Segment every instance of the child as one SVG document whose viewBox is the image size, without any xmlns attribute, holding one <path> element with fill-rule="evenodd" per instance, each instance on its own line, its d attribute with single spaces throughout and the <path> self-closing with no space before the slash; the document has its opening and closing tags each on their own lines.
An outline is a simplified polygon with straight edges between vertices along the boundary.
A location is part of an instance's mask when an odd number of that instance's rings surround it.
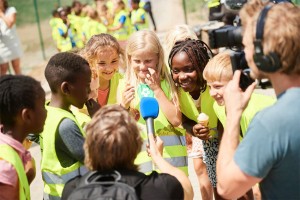
<svg viewBox="0 0 300 200">
<path fill-rule="evenodd" d="M 135 188 L 138 199 L 150 200 L 157 199 L 169 200 L 178 199 L 193 199 L 193 192 L 191 184 L 187 176 L 180 170 L 166 162 L 161 156 L 162 144 L 160 137 L 156 137 L 155 142 L 153 136 L 148 138 L 151 144 L 148 150 L 150 157 L 162 171 L 161 175 L 154 171 L 148 175 L 138 172 L 138 166 L 134 162 L 135 158 L 142 148 L 143 141 L 140 135 L 140 131 L 136 122 L 124 108 L 119 105 L 109 105 L 104 107 L 96 113 L 92 120 L 87 127 L 87 137 L 84 145 L 85 153 L 85 164 L 92 172 L 96 171 L 106 175 L 115 170 L 121 174 L 122 178 L 121 182 L 126 181 L 126 183 Z M 69 195 L 74 196 L 74 187 L 79 181 L 75 179 L 66 184 L 63 193 L 63 198 L 68 199 Z M 86 176 L 80 179 L 84 180 Z"/>
<path fill-rule="evenodd" d="M 209 117 L 209 128 L 201 125 L 202 124 L 196 124 L 193 128 L 193 132 L 195 136 L 193 139 L 193 147 L 195 148 L 200 141 L 195 139 L 197 137 L 203 140 L 202 141 L 204 150 L 203 160 L 206 165 L 208 175 L 214 189 L 215 197 L 217 199 L 216 182 L 215 176 L 216 172 L 216 162 L 219 144 L 217 130 L 218 120 L 213 108 L 213 104 L 214 100 L 210 97 L 208 88 L 205 80 L 203 79 L 202 74 L 205 66 L 210 58 L 209 54 L 212 54 L 210 50 L 205 43 L 199 40 L 188 39 L 186 40 L 177 42 L 172 49 L 169 56 L 169 64 L 174 82 L 186 92 L 190 94 L 194 101 L 195 102 L 189 106 L 196 107 L 199 112 L 206 113 Z M 209 134 L 209 136 L 202 137 L 204 133 Z M 183 113 L 187 113 L 182 110 Z"/>
<path fill-rule="evenodd" d="M 70 109 L 71 105 L 81 109 L 87 101 L 90 92 L 91 72 L 88 62 L 80 56 L 72 53 L 65 52 L 63 53 L 59 53 L 51 57 L 45 69 L 45 76 L 51 90 L 51 100 L 46 106 L 48 113 L 43 133 L 41 135 L 41 141 L 40 141 L 42 153 L 41 167 L 44 184 L 44 198 L 46 199 L 51 198 L 60 199 L 61 194 L 65 182 L 78 175 L 83 174 L 87 170 L 83 167 L 84 155 L 83 147 L 84 139 L 84 133 L 80 125 Z"/>
<path fill-rule="evenodd" d="M 149 29 L 148 21 L 146 17 L 146 13 L 144 9 L 140 7 L 139 6 L 140 0 L 131 0 L 131 5 L 132 9 L 131 14 L 131 22 L 133 30 L 132 32 L 141 30 L 145 29 Z"/>
<path fill-rule="evenodd" d="M 87 41 L 94 35 L 107 32 L 107 28 L 104 24 L 103 25 L 99 19 L 97 11 L 94 8 L 90 7 L 86 10 L 87 17 L 85 20 L 83 27 L 82 27 L 84 35 L 84 41 Z"/>
<path fill-rule="evenodd" d="M 23 199 L 30 200 L 30 190 L 29 185 L 35 176 L 35 172 L 34 161 L 31 157 L 30 152 L 25 149 L 22 144 L 28 134 L 33 133 L 37 134 L 43 131 L 44 124 L 47 114 L 45 107 L 45 93 L 39 82 L 28 76 L 16 75 L 5 75 L 0 77 L 0 158 L 0 199 L 9 199 L 14 200 Z"/>
<path fill-rule="evenodd" d="M 114 104 L 118 101 L 116 99 L 117 93 L 117 89 L 120 79 L 122 79 L 122 75 L 118 72 L 120 63 L 123 57 L 123 51 L 120 46 L 116 39 L 112 36 L 108 34 L 104 34 L 95 35 L 89 40 L 85 47 L 80 53 L 89 63 L 90 66 L 93 73 L 93 81 L 91 94 L 94 94 L 91 97 L 95 98 L 100 105 L 103 106 L 107 104 Z"/>
<path fill-rule="evenodd" d="M 189 157 L 193 159 L 193 163 L 195 172 L 197 176 L 200 188 L 201 195 L 203 200 L 208 200 L 213 199 L 213 191 L 209 179 L 207 172 L 205 163 L 203 162 L 204 152 L 202 142 L 199 138 L 190 135 L 194 135 L 192 133 L 186 135 L 188 153 Z M 169 30 L 165 37 L 165 49 L 166 55 L 169 55 L 172 49 L 176 42 L 183 41 L 187 39 L 197 39 L 196 34 L 186 25 L 178 25 L 173 28 Z M 183 101 L 180 106 L 181 106 L 181 110 L 183 114 L 189 116 L 190 111 L 184 108 L 188 106 L 191 108 L 197 106 L 193 106 L 195 102 L 191 99 L 192 103 L 188 105 L 186 101 Z M 185 120 L 185 117 L 183 120 L 183 126 L 185 127 L 186 123 L 191 123 L 191 127 L 198 121 L 189 122 L 195 118 L 191 118 L 191 120 Z M 197 109 L 198 108 L 194 108 L 197 112 L 196 116 L 200 115 Z M 168 57 L 165 62 L 168 63 Z M 187 130 L 191 132 L 193 131 Z"/>
<path fill-rule="evenodd" d="M 164 56 L 162 47 L 157 36 L 151 31 L 142 30 L 134 33 L 130 38 L 126 47 L 126 56 L 127 68 L 124 81 L 120 83 L 120 93 L 119 100 L 122 106 L 130 110 L 130 112 L 139 123 L 143 130 L 141 133 L 145 144 L 147 141 L 147 137 L 144 119 L 140 115 L 139 103 L 142 97 L 146 96 L 155 97 L 159 103 L 160 109 L 159 115 L 155 122 L 155 130 L 157 135 L 162 136 L 165 145 L 163 155 L 166 160 L 176 167 L 181 168 L 187 175 L 187 155 L 185 143 L 185 132 L 183 129 L 177 128 L 181 123 L 181 113 L 179 107 L 177 92 L 166 67 L 164 63 Z M 151 158 L 148 156 L 145 148 L 144 147 L 140 153 L 139 153 L 135 162 L 139 165 L 141 172 L 148 173 L 155 169 L 151 162 Z"/>
<path fill-rule="evenodd" d="M 203 72 L 203 76 L 207 83 L 210 88 L 210 94 L 215 100 L 213 107 L 216 114 L 218 118 L 224 127 L 226 126 L 226 122 L 225 103 L 223 98 L 224 90 L 229 81 L 233 78 L 233 73 L 231 63 L 230 56 L 228 52 L 223 52 L 216 55 L 213 59 L 209 61 L 205 68 Z M 244 111 L 241 118 L 240 123 L 241 134 L 240 139 L 243 138 L 251 121 L 255 114 L 264 108 L 273 104 L 276 100 L 268 96 L 262 95 L 260 94 L 252 93 L 250 100 L 248 103 L 247 107 Z M 257 184 L 253 189 L 255 197 L 260 197 L 260 193 Z M 253 196 L 251 189 L 246 195 L 249 197 Z"/>
<path fill-rule="evenodd" d="M 108 29 L 108 31 L 112 33 L 112 34 L 119 42 L 122 48 L 123 48 L 126 46 L 126 42 L 131 32 L 131 26 L 130 19 L 126 10 L 125 9 L 125 3 L 121 0 L 119 0 L 114 3 L 114 19 L 113 23 Z"/>
</svg>

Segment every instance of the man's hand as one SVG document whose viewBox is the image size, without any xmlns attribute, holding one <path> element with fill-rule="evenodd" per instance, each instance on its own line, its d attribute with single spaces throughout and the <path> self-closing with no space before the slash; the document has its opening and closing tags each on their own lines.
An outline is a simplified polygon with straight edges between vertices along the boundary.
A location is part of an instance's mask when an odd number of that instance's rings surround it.
<svg viewBox="0 0 300 200">
<path fill-rule="evenodd" d="M 149 142 L 149 144 L 147 144 L 147 150 L 148 154 L 150 157 L 159 156 L 161 157 L 163 152 L 163 141 L 159 138 L 161 137 L 156 136 L 155 139 L 153 134 L 148 134 Z"/>
<path fill-rule="evenodd" d="M 233 78 L 227 85 L 225 89 L 224 95 L 224 99 L 226 110 L 227 116 L 229 116 L 239 114 L 241 115 L 244 109 L 246 108 L 249 101 L 252 93 L 256 85 L 255 81 L 254 83 L 253 83 L 243 92 L 239 86 L 240 76 L 241 76 L 241 72 L 240 70 L 236 70 L 234 74 Z"/>
</svg>

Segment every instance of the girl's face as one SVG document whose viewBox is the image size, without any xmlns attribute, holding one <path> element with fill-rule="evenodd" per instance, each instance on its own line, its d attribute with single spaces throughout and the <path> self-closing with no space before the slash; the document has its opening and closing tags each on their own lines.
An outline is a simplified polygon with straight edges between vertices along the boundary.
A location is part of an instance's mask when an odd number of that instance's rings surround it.
<svg viewBox="0 0 300 200">
<path fill-rule="evenodd" d="M 198 76 L 195 65 L 194 67 L 188 56 L 186 52 L 177 52 L 179 53 L 175 54 L 171 62 L 171 64 L 172 76 L 175 83 L 179 84 L 180 88 L 181 86 L 185 92 L 193 92 L 197 90 L 198 89 L 198 85 L 197 80 L 198 80 Z"/>
<path fill-rule="evenodd" d="M 114 48 L 110 47 L 105 47 L 98 55 L 97 61 L 96 62 L 96 66 L 98 73 L 99 79 L 110 80 L 111 80 L 113 76 L 118 69 L 119 65 L 119 56 L 117 52 Z"/>
<path fill-rule="evenodd" d="M 158 74 L 157 70 L 158 62 L 159 62 L 158 55 L 157 53 L 154 53 L 150 51 L 144 50 L 138 50 L 134 52 L 134 53 L 130 58 L 130 64 L 138 78 L 140 79 L 143 83 L 145 79 L 147 74 L 149 74 L 149 73 L 148 69 L 151 68 L 155 70 Z"/>
<path fill-rule="evenodd" d="M 224 101 L 223 96 L 225 88 L 229 81 L 225 80 L 221 78 L 221 80 L 219 81 L 213 81 L 211 82 L 207 81 L 207 85 L 209 86 L 210 90 L 210 96 L 213 97 L 220 107 L 224 105 Z"/>
</svg>

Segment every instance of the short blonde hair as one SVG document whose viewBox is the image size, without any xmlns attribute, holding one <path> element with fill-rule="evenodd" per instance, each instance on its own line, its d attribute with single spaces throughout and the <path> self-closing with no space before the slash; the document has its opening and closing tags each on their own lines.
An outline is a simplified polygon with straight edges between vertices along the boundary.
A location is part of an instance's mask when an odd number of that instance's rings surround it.
<svg viewBox="0 0 300 200">
<path fill-rule="evenodd" d="M 230 58 L 230 54 L 227 52 L 222 52 L 213 57 L 207 64 L 204 69 L 203 74 L 204 79 L 208 82 L 220 81 L 223 80 L 228 81 L 232 79 L 233 75 L 232 67 Z"/>
<path fill-rule="evenodd" d="M 139 168 L 134 163 L 135 158 L 141 149 L 142 141 L 136 122 L 129 114 L 127 110 L 118 105 L 106 105 L 99 110 L 93 117 L 91 121 L 87 126 L 86 131 L 87 136 L 84 144 L 85 158 L 85 164 L 89 170 L 105 171 L 115 169 L 127 169 L 136 170 Z"/>
<path fill-rule="evenodd" d="M 283 3 L 276 4 L 269 10 L 265 20 L 263 40 L 262 43 L 264 54 L 266 55 L 272 52 L 276 53 L 279 57 L 281 62 L 281 67 L 280 72 L 287 74 L 296 74 L 300 75 L 300 45 L 299 41 L 300 29 L 300 8 L 288 2 L 281 2 Z M 253 31 L 253 40 L 255 37 L 258 17 L 260 13 L 263 8 L 268 3 L 264 3 L 260 0 L 252 0 L 244 5 L 240 12 L 241 19 L 244 26 L 250 23 Z"/>
</svg>

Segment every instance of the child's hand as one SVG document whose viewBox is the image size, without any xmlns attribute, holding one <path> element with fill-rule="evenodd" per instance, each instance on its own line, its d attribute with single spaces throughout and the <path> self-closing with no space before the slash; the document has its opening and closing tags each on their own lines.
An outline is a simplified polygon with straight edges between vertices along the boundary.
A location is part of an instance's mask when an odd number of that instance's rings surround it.
<svg viewBox="0 0 300 200">
<path fill-rule="evenodd" d="M 95 100 L 91 98 L 91 99 L 88 100 L 85 104 L 87 108 L 88 112 L 90 116 L 90 117 L 94 117 L 93 116 L 101 107 Z"/>
<path fill-rule="evenodd" d="M 135 91 L 134 87 L 128 84 L 127 84 L 125 88 L 125 90 L 122 95 L 122 101 L 121 105 L 125 108 L 128 109 L 132 100 L 135 98 Z"/>
<path fill-rule="evenodd" d="M 209 128 L 200 124 L 197 124 L 193 126 L 193 129 L 192 129 L 195 136 L 202 140 L 207 140 L 211 138 L 210 133 L 209 135 L 210 131 Z"/>
<path fill-rule="evenodd" d="M 36 167 L 34 158 L 32 157 L 30 161 L 28 161 L 25 165 L 25 171 L 29 184 L 33 181 L 36 175 Z"/>
<path fill-rule="evenodd" d="M 161 137 L 156 136 L 155 139 L 153 134 L 148 134 L 149 142 L 150 143 L 146 145 L 148 154 L 151 157 L 158 156 L 162 156 L 163 150 L 163 141 L 159 138 Z"/>
<path fill-rule="evenodd" d="M 158 75 L 154 69 L 150 68 L 148 68 L 149 74 L 146 75 L 145 82 L 154 92 L 155 90 L 160 88 L 160 79 Z"/>
</svg>

